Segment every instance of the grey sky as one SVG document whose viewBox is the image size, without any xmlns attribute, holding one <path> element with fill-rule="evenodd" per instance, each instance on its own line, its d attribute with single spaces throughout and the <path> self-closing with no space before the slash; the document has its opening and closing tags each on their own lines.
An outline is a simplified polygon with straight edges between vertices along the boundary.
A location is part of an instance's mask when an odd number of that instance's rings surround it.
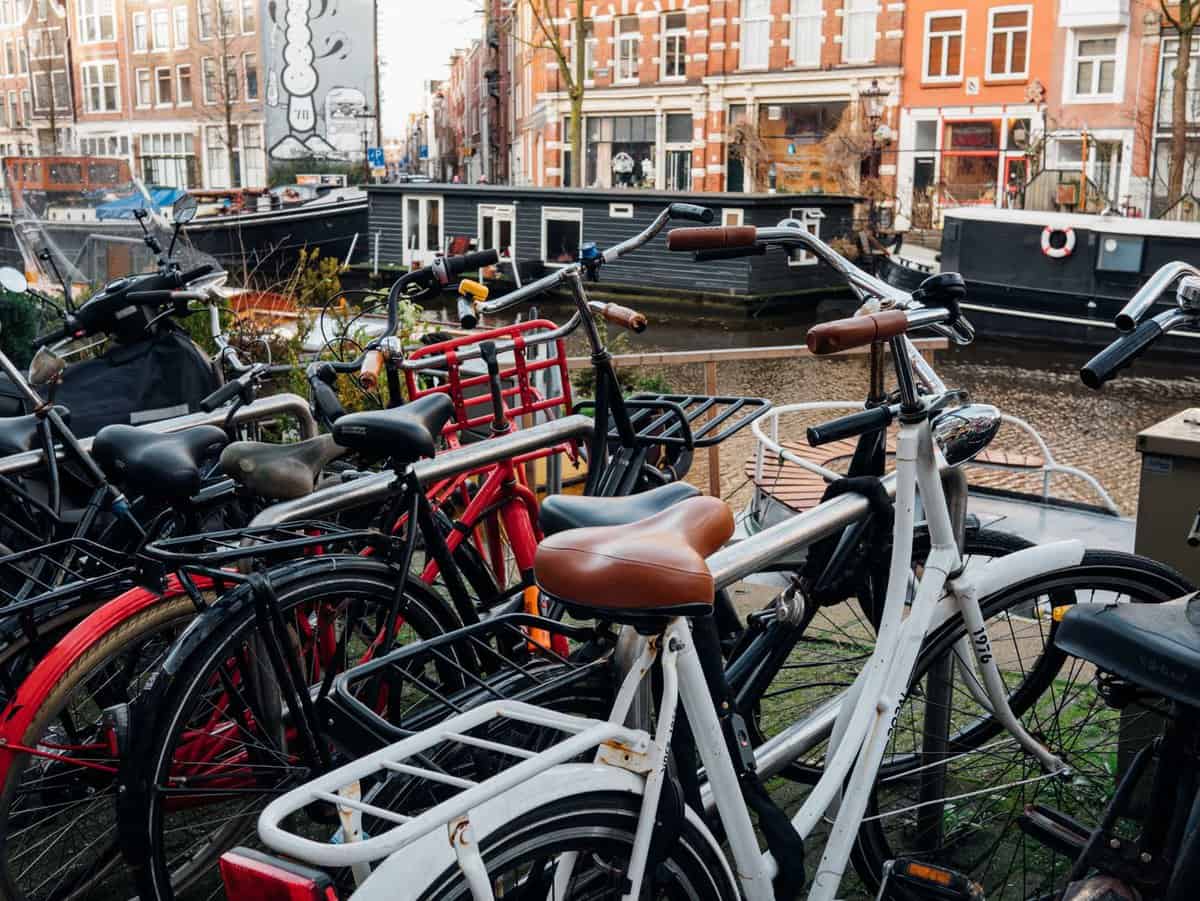
<svg viewBox="0 0 1200 901">
<path fill-rule="evenodd" d="M 379 46 L 383 100 L 383 132 L 386 137 L 402 137 L 407 114 L 418 108 L 425 79 L 445 77 L 449 56 L 454 49 L 465 46 L 480 33 L 479 0 L 379 0 Z"/>
</svg>

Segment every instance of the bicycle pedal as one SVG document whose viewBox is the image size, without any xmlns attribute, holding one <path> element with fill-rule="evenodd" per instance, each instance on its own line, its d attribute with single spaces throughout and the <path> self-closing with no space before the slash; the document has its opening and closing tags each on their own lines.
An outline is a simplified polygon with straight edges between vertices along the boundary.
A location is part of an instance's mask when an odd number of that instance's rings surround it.
<svg viewBox="0 0 1200 901">
<path fill-rule="evenodd" d="M 885 864 L 883 879 L 875 901 L 911 901 L 914 897 L 923 901 L 986 901 L 982 887 L 965 875 L 952 870 L 905 858 L 898 858 Z"/>
<path fill-rule="evenodd" d="M 1080 822 L 1069 816 L 1051 808 L 1040 805 L 1030 805 L 1018 819 L 1019 827 L 1023 833 L 1035 839 L 1045 847 L 1071 858 L 1077 857 L 1082 851 L 1091 837 L 1091 831 Z"/>
</svg>

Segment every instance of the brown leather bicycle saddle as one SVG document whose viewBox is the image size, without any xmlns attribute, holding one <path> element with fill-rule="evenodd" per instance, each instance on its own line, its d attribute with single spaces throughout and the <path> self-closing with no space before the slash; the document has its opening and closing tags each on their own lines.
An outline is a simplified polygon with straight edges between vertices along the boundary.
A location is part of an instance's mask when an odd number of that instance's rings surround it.
<svg viewBox="0 0 1200 901">
<path fill-rule="evenodd" d="M 568 606 L 586 609 L 600 616 L 617 622 L 648 617 L 708 615 L 711 611 L 715 593 L 714 581 L 704 559 L 722 546 L 733 533 L 734 521 L 729 506 L 714 497 L 696 497 L 679 503 L 659 513 L 628 525 L 576 529 L 551 536 L 540 544 L 535 560 L 535 575 L 542 590 Z"/>
</svg>

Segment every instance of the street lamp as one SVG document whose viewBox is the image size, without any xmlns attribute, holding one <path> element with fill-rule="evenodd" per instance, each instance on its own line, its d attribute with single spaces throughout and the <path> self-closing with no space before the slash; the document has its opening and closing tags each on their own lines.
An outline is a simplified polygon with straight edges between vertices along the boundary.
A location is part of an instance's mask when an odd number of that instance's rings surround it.
<svg viewBox="0 0 1200 901">
<path fill-rule="evenodd" d="M 880 87 L 877 79 L 872 79 L 870 86 L 859 90 L 859 100 L 870 137 L 870 146 L 867 164 L 867 178 L 877 179 L 879 175 L 879 151 L 877 143 L 877 135 L 886 112 L 885 101 L 890 93 L 888 89 Z M 877 200 L 875 186 L 872 186 L 872 192 L 869 199 L 868 216 L 868 227 L 872 235 L 876 232 L 877 216 Z"/>
</svg>

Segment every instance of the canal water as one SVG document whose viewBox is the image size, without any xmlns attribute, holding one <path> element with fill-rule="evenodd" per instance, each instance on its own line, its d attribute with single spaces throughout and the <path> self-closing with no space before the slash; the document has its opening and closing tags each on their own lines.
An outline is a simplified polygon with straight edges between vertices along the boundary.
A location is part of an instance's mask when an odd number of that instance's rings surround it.
<svg viewBox="0 0 1200 901">
<path fill-rule="evenodd" d="M 1082 468 L 1097 477 L 1127 515 L 1136 512 L 1140 460 L 1134 446 L 1137 432 L 1189 406 L 1200 406 L 1200 356 L 1139 363 L 1098 392 L 1084 387 L 1077 373 L 1092 353 L 1072 346 L 994 338 L 981 334 L 973 346 L 937 352 L 934 364 L 947 385 L 967 389 L 973 400 L 994 404 L 1003 412 L 1024 419 L 1043 436 L 1058 462 Z M 638 303 L 651 324 L 643 335 L 621 335 L 614 353 L 803 345 L 807 329 L 816 321 L 816 308 L 753 318 L 727 307 L 710 307 L 662 300 Z M 815 359 L 806 355 L 791 359 L 721 363 L 718 372 L 720 393 L 768 397 L 777 404 L 824 400 L 862 400 L 868 388 L 864 357 Z M 721 448 L 722 489 L 735 501 L 748 497 L 744 464 L 755 446 L 748 430 Z M 653 370 L 673 392 L 704 392 L 704 375 L 701 365 L 682 365 Z M 573 307 L 555 304 L 540 306 L 540 314 L 559 323 L 567 320 Z M 1070 479 L 1055 487 L 1068 497 L 1090 498 L 1086 488 Z M 707 460 L 698 458 L 691 479 L 707 486 Z M 998 441 L 1033 450 L 1007 427 Z M 587 353 L 578 335 L 571 343 L 572 353 Z M 452 307 L 440 312 L 452 318 Z"/>
</svg>

